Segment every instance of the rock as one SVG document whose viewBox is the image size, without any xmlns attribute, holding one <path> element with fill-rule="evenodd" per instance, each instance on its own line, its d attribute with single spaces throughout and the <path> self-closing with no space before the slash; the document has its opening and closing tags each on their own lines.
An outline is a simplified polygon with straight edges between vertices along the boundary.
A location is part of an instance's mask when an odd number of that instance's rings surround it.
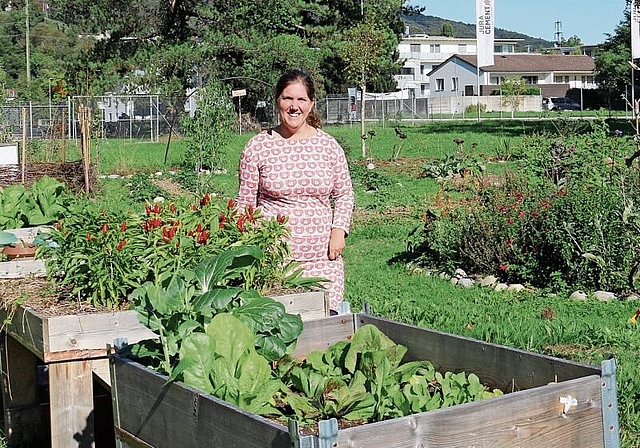
<svg viewBox="0 0 640 448">
<path fill-rule="evenodd" d="M 476 282 L 472 279 L 467 277 L 463 277 L 465 278 L 461 278 L 458 282 L 458 285 L 465 288 L 470 288 L 474 287 L 475 283 Z"/>
<path fill-rule="evenodd" d="M 157 177 L 159 177 L 163 176 L 163 172 L 159 171 L 157 172 L 156 172 L 153 174 Z"/>
<path fill-rule="evenodd" d="M 640 300 L 640 296 L 637 295 L 632 293 L 626 299 L 626 301 L 635 301 Z"/>
<path fill-rule="evenodd" d="M 443 272 L 442 271 L 439 275 L 439 278 L 445 280 L 449 280 L 451 278 L 447 273 Z"/>
<path fill-rule="evenodd" d="M 616 295 L 614 293 L 605 291 L 601 291 L 599 290 L 594 293 L 595 298 L 601 301 L 610 301 L 616 299 Z"/>
<path fill-rule="evenodd" d="M 498 292 L 505 291 L 508 289 L 508 285 L 504 283 L 497 283 L 494 288 L 494 290 Z"/>
<path fill-rule="evenodd" d="M 509 284 L 507 288 L 507 291 L 520 292 L 524 290 L 526 290 L 525 289 L 524 285 L 520 284 Z"/>
<path fill-rule="evenodd" d="M 487 287 L 492 286 L 497 283 L 497 279 L 495 276 L 491 275 L 488 276 L 483 278 L 480 282 L 480 286 L 485 287 Z"/>
<path fill-rule="evenodd" d="M 118 179 L 122 176 L 116 174 L 112 174 L 107 177 L 110 179 Z"/>
<path fill-rule="evenodd" d="M 160 203 L 165 201 L 165 198 L 161 196 L 160 196 L 153 198 L 153 203 Z"/>
<path fill-rule="evenodd" d="M 456 277 L 452 277 L 450 280 L 450 283 L 453 285 L 457 285 L 459 281 L 460 280 Z"/>
<path fill-rule="evenodd" d="M 586 300 L 587 298 L 587 294 L 582 291 L 574 291 L 569 297 L 569 299 L 574 300 Z"/>
<path fill-rule="evenodd" d="M 454 273 L 454 277 L 457 277 L 458 279 L 462 278 L 467 277 L 467 276 L 466 272 L 463 269 L 457 268 Z"/>
</svg>

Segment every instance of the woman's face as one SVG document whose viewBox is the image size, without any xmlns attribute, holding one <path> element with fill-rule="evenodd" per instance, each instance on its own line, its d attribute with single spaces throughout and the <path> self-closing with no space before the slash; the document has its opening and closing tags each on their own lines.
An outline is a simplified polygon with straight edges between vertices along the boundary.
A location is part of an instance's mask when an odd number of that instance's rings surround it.
<svg viewBox="0 0 640 448">
<path fill-rule="evenodd" d="M 282 92 L 277 101 L 282 126 L 291 136 L 299 130 L 303 128 L 306 122 L 307 117 L 314 106 L 314 101 L 309 98 L 306 88 L 301 82 L 293 82 L 286 87 Z"/>
</svg>

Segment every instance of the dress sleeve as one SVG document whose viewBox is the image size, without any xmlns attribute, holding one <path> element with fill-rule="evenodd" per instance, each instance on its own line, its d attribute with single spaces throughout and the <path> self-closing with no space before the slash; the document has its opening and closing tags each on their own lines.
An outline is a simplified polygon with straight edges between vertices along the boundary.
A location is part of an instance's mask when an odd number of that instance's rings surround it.
<svg viewBox="0 0 640 448">
<path fill-rule="evenodd" d="M 349 233 L 351 217 L 354 205 L 354 193 L 348 165 L 344 151 L 336 141 L 336 160 L 333 169 L 333 187 L 332 196 L 334 200 L 334 212 L 332 228 L 338 228 L 344 230 L 347 235 Z"/>
<path fill-rule="evenodd" d="M 238 210 L 243 210 L 248 206 L 256 207 L 258 199 L 259 173 L 257 153 L 253 146 L 253 139 L 246 144 L 241 154 L 239 165 L 239 189 L 236 201 Z"/>
</svg>

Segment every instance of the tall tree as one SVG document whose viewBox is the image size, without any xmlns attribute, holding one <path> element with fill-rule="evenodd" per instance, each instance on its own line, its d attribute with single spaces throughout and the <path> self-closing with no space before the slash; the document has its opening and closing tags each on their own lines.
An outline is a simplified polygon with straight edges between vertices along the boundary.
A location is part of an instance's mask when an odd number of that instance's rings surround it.
<svg viewBox="0 0 640 448">
<path fill-rule="evenodd" d="M 628 65 L 631 60 L 630 35 L 630 1 L 627 0 L 624 12 L 624 19 L 617 25 L 613 34 L 607 34 L 607 38 L 604 43 L 600 45 L 596 53 L 595 60 L 597 79 L 602 89 L 606 92 L 610 107 L 614 106 L 618 102 L 621 95 L 627 95 L 627 87 L 629 84 L 631 67 Z"/>
</svg>

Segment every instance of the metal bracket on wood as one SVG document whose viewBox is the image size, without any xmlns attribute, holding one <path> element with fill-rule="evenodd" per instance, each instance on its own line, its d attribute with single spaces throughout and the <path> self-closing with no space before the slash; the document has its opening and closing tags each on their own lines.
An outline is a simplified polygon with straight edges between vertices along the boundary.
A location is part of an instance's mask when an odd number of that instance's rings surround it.
<svg viewBox="0 0 640 448">
<path fill-rule="evenodd" d="M 337 311 L 338 315 L 351 314 L 350 302 L 341 302 L 338 304 Z"/>
<path fill-rule="evenodd" d="M 288 427 L 289 433 L 292 443 L 292 448 L 338 448 L 338 426 L 337 419 L 332 418 L 328 420 L 322 420 L 318 422 L 318 436 L 309 435 L 307 436 L 301 435 L 299 431 L 299 423 L 295 420 L 289 420 Z"/>
<path fill-rule="evenodd" d="M 601 387 L 604 442 L 605 448 L 620 448 L 619 428 L 618 413 L 616 373 L 616 363 L 614 358 L 602 361 L 601 370 Z"/>
</svg>

